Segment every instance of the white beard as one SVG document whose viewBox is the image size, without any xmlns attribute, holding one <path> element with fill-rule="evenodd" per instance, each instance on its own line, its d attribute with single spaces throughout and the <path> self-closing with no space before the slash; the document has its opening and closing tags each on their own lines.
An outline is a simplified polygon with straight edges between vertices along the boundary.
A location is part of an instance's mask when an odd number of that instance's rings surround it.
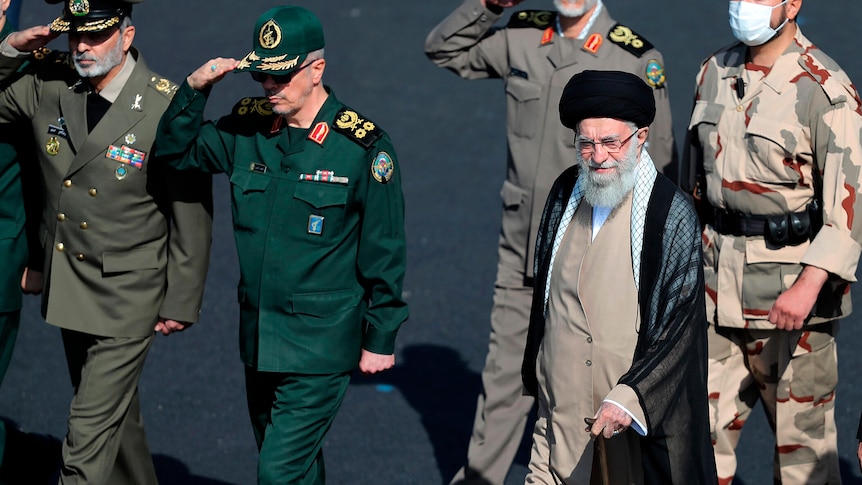
<svg viewBox="0 0 862 485">
<path fill-rule="evenodd" d="M 574 18 L 575 17 L 579 17 L 595 6 L 598 0 L 585 0 L 584 4 L 580 7 L 574 6 L 564 5 L 562 0 L 554 0 L 554 4 L 557 10 L 562 16 Z"/>
<path fill-rule="evenodd" d="M 592 162 L 586 162 L 578 151 L 577 157 L 580 168 L 584 193 L 584 198 L 591 206 L 598 207 L 616 208 L 634 188 L 636 182 L 637 154 L 638 147 L 637 143 L 631 143 L 623 158 L 618 161 L 610 158 L 600 165 L 606 167 L 617 166 L 617 172 L 610 174 L 598 174 L 589 169 Z"/>
</svg>

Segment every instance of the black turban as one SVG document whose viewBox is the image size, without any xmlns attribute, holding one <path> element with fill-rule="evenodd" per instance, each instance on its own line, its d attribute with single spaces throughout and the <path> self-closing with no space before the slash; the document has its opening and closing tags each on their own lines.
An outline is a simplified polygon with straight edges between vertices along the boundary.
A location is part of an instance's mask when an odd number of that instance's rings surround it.
<svg viewBox="0 0 862 485">
<path fill-rule="evenodd" d="M 638 76 L 627 72 L 615 71 L 597 71 L 587 70 L 574 75 L 564 88 L 559 106 L 561 123 L 571 129 L 576 129 L 579 122 L 588 118 L 610 118 L 633 122 L 638 128 L 649 126 L 655 118 L 655 101 L 652 88 Z"/>
</svg>

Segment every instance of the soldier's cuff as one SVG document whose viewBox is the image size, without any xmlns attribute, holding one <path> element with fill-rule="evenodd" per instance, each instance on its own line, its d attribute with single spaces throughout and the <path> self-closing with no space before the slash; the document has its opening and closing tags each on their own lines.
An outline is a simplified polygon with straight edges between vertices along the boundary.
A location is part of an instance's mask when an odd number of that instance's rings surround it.
<svg viewBox="0 0 862 485">
<path fill-rule="evenodd" d="M 801 261 L 801 264 L 817 267 L 837 276 L 847 282 L 855 282 L 858 262 L 862 253 L 862 247 L 846 233 L 838 230 L 831 226 L 823 226 L 810 245 Z"/>
<path fill-rule="evenodd" d="M 0 54 L 6 57 L 12 58 L 23 57 L 29 55 L 29 52 L 20 51 L 10 46 L 8 42 L 8 36 L 0 42 Z"/>
<path fill-rule="evenodd" d="M 386 355 L 394 354 L 395 343 L 397 332 L 393 331 L 383 331 L 369 325 L 364 333 L 362 347 L 366 350 L 377 354 Z"/>
</svg>

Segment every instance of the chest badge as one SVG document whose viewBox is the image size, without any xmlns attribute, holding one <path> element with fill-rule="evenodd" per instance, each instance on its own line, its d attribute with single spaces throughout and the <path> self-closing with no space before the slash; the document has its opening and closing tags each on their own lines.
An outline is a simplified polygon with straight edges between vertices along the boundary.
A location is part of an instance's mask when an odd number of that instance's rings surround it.
<svg viewBox="0 0 862 485">
<path fill-rule="evenodd" d="M 127 168 L 123 165 L 121 165 L 116 168 L 115 172 L 115 176 L 118 180 L 122 180 L 127 176 L 128 172 Z"/>
<path fill-rule="evenodd" d="M 135 99 L 133 103 L 130 108 L 130 109 L 138 111 L 143 111 L 141 104 L 141 103 L 143 96 L 140 94 L 136 94 Z"/>
<path fill-rule="evenodd" d="M 61 146 L 60 142 L 57 137 L 51 137 L 46 143 L 46 152 L 51 155 L 54 156 L 58 154 Z"/>
<path fill-rule="evenodd" d="M 125 134 L 124 140 L 126 144 L 130 145 L 134 144 L 137 140 L 136 135 L 130 133 L 126 135 Z"/>
<path fill-rule="evenodd" d="M 309 216 L 307 230 L 308 234 L 317 235 L 322 235 L 323 229 L 324 220 L 324 216 L 323 216 L 313 214 Z"/>
</svg>

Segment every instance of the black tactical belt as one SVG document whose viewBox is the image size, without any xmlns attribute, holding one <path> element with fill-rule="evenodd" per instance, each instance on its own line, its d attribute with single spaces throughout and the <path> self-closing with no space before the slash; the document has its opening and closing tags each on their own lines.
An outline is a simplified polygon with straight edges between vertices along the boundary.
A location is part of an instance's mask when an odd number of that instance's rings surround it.
<svg viewBox="0 0 862 485">
<path fill-rule="evenodd" d="M 819 214 L 819 204 L 810 204 L 807 210 L 794 213 L 767 216 L 746 214 L 723 209 L 713 208 L 712 221 L 709 222 L 717 232 L 727 235 L 740 236 L 762 236 L 772 243 L 780 246 L 789 245 L 795 245 L 813 238 L 819 228 L 820 224 L 812 224 L 812 214 L 816 221 Z"/>
</svg>

